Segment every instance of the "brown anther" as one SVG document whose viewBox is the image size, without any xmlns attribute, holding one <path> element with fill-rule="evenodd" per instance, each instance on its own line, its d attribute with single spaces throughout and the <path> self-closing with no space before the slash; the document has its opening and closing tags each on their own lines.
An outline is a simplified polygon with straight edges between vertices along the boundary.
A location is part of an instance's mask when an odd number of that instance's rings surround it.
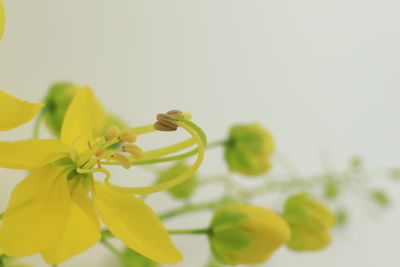
<svg viewBox="0 0 400 267">
<path fill-rule="evenodd" d="M 98 157 L 102 155 L 104 151 L 103 149 L 99 149 L 96 153 L 95 156 Z"/>
<path fill-rule="evenodd" d="M 119 162 L 125 169 L 129 169 L 131 167 L 131 163 L 128 157 L 122 154 L 116 153 L 115 153 L 111 155 L 111 159 L 112 158 Z"/>
<path fill-rule="evenodd" d="M 138 159 L 142 158 L 143 154 L 143 150 L 138 146 L 136 145 L 128 144 L 123 146 L 122 145 L 122 150 L 131 154 L 133 158 Z"/>
<path fill-rule="evenodd" d="M 119 137 L 119 141 L 121 142 L 125 142 L 132 143 L 136 141 L 137 140 L 137 136 L 131 131 L 125 131 L 127 132 L 123 132 Z"/>
<path fill-rule="evenodd" d="M 184 118 L 183 113 L 182 111 L 178 110 L 172 110 L 170 111 L 169 111 L 166 113 L 167 115 L 176 116 Z"/>
<path fill-rule="evenodd" d="M 91 150 L 93 147 L 90 141 L 88 141 L 88 146 Z"/>
<path fill-rule="evenodd" d="M 99 160 L 98 159 L 97 164 L 98 168 L 101 169 L 102 167 L 101 161 Z"/>
<path fill-rule="evenodd" d="M 157 121 L 154 125 L 154 127 L 156 130 L 163 131 L 174 131 L 178 128 L 175 122 L 178 111 L 170 111 L 170 114 L 158 114 L 157 117 Z"/>
<path fill-rule="evenodd" d="M 117 138 L 120 133 L 120 131 L 118 127 L 116 126 L 111 126 L 108 131 L 106 137 L 105 135 L 105 140 L 108 141 L 110 141 L 116 138 Z"/>
</svg>

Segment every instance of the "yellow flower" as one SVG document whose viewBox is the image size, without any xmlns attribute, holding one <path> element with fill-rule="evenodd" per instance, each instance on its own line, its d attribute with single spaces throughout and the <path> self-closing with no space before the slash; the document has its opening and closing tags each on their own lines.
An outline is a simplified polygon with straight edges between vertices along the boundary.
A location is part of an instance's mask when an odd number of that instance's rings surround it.
<svg viewBox="0 0 400 267">
<path fill-rule="evenodd" d="M 225 158 L 231 170 L 245 175 L 252 176 L 259 175 L 269 170 L 272 166 L 270 161 L 270 157 L 274 151 L 274 142 L 271 134 L 257 123 L 254 123 L 246 125 L 235 125 L 230 129 L 229 136 L 225 144 Z"/>
<path fill-rule="evenodd" d="M 156 262 L 167 264 L 172 264 L 180 261 L 182 256 L 175 247 L 157 215 L 140 199 L 130 193 L 145 192 L 155 192 L 166 189 L 186 179 L 182 176 L 173 181 L 155 186 L 123 189 L 125 188 L 94 181 L 92 173 L 98 171 L 110 175 L 103 167 L 94 168 L 102 156 L 109 158 L 107 153 L 101 154 L 111 145 L 124 140 L 134 141 L 132 133 L 122 133 L 117 138 L 117 131 L 113 130 L 106 138 L 96 138 L 95 134 L 104 122 L 105 115 L 103 109 L 90 88 L 80 89 L 68 108 L 62 127 L 60 140 L 27 140 L 16 142 L 0 142 L 0 167 L 34 170 L 13 191 L 3 218 L 3 224 L 0 230 L 0 246 L 5 254 L 12 257 L 22 257 L 40 252 L 48 264 L 57 264 L 88 249 L 100 240 L 100 217 L 112 234 L 120 239 L 130 248 Z M 123 160 L 122 154 L 114 160 Z M 149 128 L 142 128 L 143 133 Z M 199 138 L 196 134 L 192 136 Z"/>
<path fill-rule="evenodd" d="M 275 213 L 262 207 L 250 205 L 237 204 L 221 208 L 217 210 L 212 220 L 211 227 L 211 232 L 209 236 L 211 247 L 214 254 L 218 260 L 225 264 L 257 264 L 265 261 L 272 256 L 273 252 L 290 239 L 290 230 L 285 220 Z"/>
<path fill-rule="evenodd" d="M 288 199 L 285 204 L 285 208 L 283 216 L 290 225 L 292 232 L 292 236 L 290 242 L 287 244 L 290 249 L 299 251 L 310 250 L 319 250 L 329 245 L 331 241 L 331 235 L 329 231 L 335 224 L 335 217 L 327 207 L 317 201 L 308 193 L 301 193 L 293 196 Z"/>
<path fill-rule="evenodd" d="M 24 101 L 14 97 L 1 90 L 0 91 L 0 131 L 10 130 L 19 126 L 31 120 L 43 106 L 43 104 L 36 104 Z M 0 3 L 0 17 L 1 15 L 1 1 Z M 1 33 L 1 26 L 0 31 Z M 1 23 L 1 17 L 0 20 Z"/>
<path fill-rule="evenodd" d="M 4 31 L 5 21 L 5 14 L 3 5 L 2 0 L 0 0 L 0 41 L 1 39 Z"/>
</svg>

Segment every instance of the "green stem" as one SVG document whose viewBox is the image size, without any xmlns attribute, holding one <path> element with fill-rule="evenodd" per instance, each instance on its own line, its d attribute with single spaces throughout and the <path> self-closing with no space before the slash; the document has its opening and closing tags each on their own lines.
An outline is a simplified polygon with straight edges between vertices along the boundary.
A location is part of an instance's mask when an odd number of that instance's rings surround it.
<svg viewBox="0 0 400 267">
<path fill-rule="evenodd" d="M 204 234 L 208 235 L 210 233 L 211 229 L 209 228 L 201 228 L 201 229 L 183 230 L 171 230 L 167 231 L 171 234 L 175 234 L 177 235 L 184 234 Z"/>
<path fill-rule="evenodd" d="M 38 116 L 35 122 L 33 132 L 33 138 L 35 139 L 39 138 L 39 135 L 40 125 L 42 121 L 43 117 L 43 111 L 41 111 Z"/>
<path fill-rule="evenodd" d="M 267 193 L 279 191 L 288 191 L 294 189 L 303 188 L 307 188 L 325 183 L 326 181 L 325 177 L 316 176 L 318 177 L 306 179 L 294 179 L 282 182 L 271 182 L 266 184 L 266 185 L 251 189 L 245 190 L 239 192 L 240 199 L 244 201 Z M 164 220 L 172 218 L 181 215 L 189 213 L 207 210 L 211 210 L 223 205 L 227 204 L 232 202 L 232 198 L 229 196 L 214 200 L 197 204 L 186 206 L 168 211 L 160 215 L 160 219 Z M 346 178 L 338 179 L 337 180 L 338 183 L 347 183 L 355 179 L 349 178 L 345 175 L 343 176 Z"/>
<path fill-rule="evenodd" d="M 226 144 L 226 140 L 217 140 L 219 141 L 214 141 L 207 144 L 206 149 L 211 149 L 217 147 L 222 146 Z"/>
<path fill-rule="evenodd" d="M 226 197 L 221 199 L 220 199 L 202 203 L 190 205 L 191 206 L 186 206 L 166 212 L 160 215 L 160 219 L 164 220 L 167 219 L 180 215 L 193 212 L 207 210 L 216 208 L 221 205 L 230 201 L 231 199 L 230 197 Z"/>
<path fill-rule="evenodd" d="M 102 244 L 107 248 L 114 254 L 119 257 L 124 257 L 123 253 L 116 248 L 105 238 L 104 237 L 101 241 Z"/>
</svg>

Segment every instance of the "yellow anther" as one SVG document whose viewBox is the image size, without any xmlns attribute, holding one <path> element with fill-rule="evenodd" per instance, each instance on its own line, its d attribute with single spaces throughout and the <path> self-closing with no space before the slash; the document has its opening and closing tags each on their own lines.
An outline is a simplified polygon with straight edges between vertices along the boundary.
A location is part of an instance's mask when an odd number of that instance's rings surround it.
<svg viewBox="0 0 400 267">
<path fill-rule="evenodd" d="M 131 144 L 127 144 L 123 146 L 122 145 L 122 150 L 131 154 L 133 158 L 138 159 L 143 157 L 143 151 L 139 146 Z"/>
<path fill-rule="evenodd" d="M 131 163 L 128 157 L 122 154 L 116 153 L 115 153 L 111 155 L 111 159 L 112 158 L 119 162 L 125 169 L 129 169 L 131 167 Z"/>
<path fill-rule="evenodd" d="M 122 142 L 134 143 L 137 140 L 137 136 L 131 131 L 125 131 L 127 132 L 123 132 L 119 137 L 119 141 Z"/>
<path fill-rule="evenodd" d="M 113 125 L 115 126 L 111 126 L 108 131 L 106 137 L 105 135 L 105 140 L 108 141 L 110 141 L 118 137 L 120 133 L 120 129 L 117 126 Z"/>
</svg>

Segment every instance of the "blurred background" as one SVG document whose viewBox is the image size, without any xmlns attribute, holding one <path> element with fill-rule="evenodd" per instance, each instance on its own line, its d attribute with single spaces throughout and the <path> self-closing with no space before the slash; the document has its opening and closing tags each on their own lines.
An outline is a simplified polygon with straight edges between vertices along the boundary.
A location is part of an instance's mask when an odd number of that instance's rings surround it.
<svg viewBox="0 0 400 267">
<path fill-rule="evenodd" d="M 92 86 L 108 110 L 121 115 L 132 125 L 141 125 L 153 122 L 155 114 L 177 108 L 193 113 L 193 120 L 203 127 L 211 141 L 226 137 L 229 126 L 235 123 L 258 121 L 272 132 L 276 140 L 278 153 L 291 161 L 301 175 L 311 175 L 321 171 L 321 153 L 328 153 L 332 159 L 332 167 L 341 170 L 353 154 L 361 155 L 376 178 L 389 167 L 399 165 L 400 63 L 400 2 L 392 0 L 338 0 L 334 1 L 316 0 L 291 1 L 287 0 L 201 0 L 140 1 L 134 0 L 85 0 L 54 1 L 50 0 L 18 1 L 4 0 L 7 18 L 6 32 L 0 45 L 0 88 L 18 97 L 32 101 L 41 101 L 49 85 L 57 81 L 69 81 Z M 400 186 L 394 183 L 378 182 L 392 194 L 392 206 L 386 210 L 375 207 L 355 194 L 347 194 L 342 200 L 352 214 L 347 226 L 334 230 L 334 242 L 325 250 L 313 253 L 294 253 L 281 248 L 273 258 L 262 266 L 277 267 L 287 266 L 362 267 L 398 267 L 400 262 L 397 254 L 400 214 Z M 205 238 L 200 236 L 173 237 L 186 259 L 175 267 L 200 267 L 207 261 L 209 248 Z M 114 266 L 111 254 L 98 244 L 86 253 L 73 258 L 60 266 Z M 4 209 L 12 189 L 26 174 L 21 171 L 1 170 L 0 209 Z M 200 172 L 205 173 L 227 173 L 222 157 L 222 151 L 217 149 L 209 152 Z M 193 228 L 206 225 L 210 217 L 207 212 L 169 222 L 169 228 Z M 32 122 L 14 131 L 0 134 L 1 139 L 19 139 L 31 136 L 32 127 Z M 176 204 L 167 197 L 156 195 L 148 200 L 156 210 L 164 210 Z M 161 136 L 156 135 L 143 141 L 143 146 L 160 145 L 179 139 L 172 135 Z M 39 266 L 46 266 L 38 255 L 25 260 Z M 198 199 L 207 198 L 215 192 L 211 189 L 200 193 Z M 122 180 L 133 174 L 118 170 Z"/>
</svg>

